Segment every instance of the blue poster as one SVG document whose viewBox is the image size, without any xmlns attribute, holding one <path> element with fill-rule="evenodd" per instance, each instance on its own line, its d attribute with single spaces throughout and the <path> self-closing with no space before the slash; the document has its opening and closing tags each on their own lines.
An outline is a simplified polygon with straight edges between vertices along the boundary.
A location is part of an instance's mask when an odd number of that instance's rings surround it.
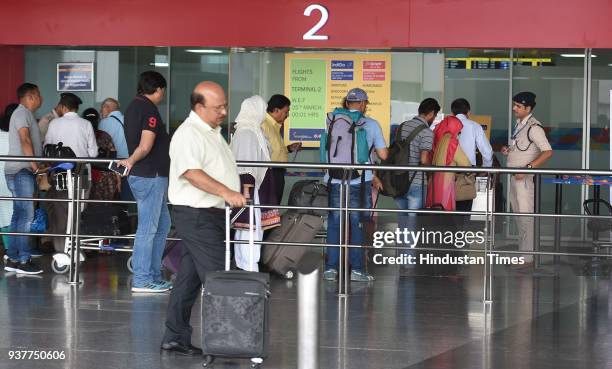
<svg viewBox="0 0 612 369">
<path fill-rule="evenodd" d="M 78 91 L 94 91 L 94 67 L 93 63 L 57 63 L 57 91 L 61 92 Z"/>
</svg>

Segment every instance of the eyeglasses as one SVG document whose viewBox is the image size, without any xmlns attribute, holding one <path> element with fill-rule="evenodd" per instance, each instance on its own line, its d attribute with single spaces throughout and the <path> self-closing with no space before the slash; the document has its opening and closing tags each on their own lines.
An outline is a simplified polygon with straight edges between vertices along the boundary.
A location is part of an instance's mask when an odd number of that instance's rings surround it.
<svg viewBox="0 0 612 369">
<path fill-rule="evenodd" d="M 214 111 L 219 114 L 225 111 L 226 112 L 227 112 L 228 106 L 227 104 L 224 104 L 216 106 L 211 106 L 201 105 L 205 108 L 208 108 L 213 110 Z"/>
</svg>

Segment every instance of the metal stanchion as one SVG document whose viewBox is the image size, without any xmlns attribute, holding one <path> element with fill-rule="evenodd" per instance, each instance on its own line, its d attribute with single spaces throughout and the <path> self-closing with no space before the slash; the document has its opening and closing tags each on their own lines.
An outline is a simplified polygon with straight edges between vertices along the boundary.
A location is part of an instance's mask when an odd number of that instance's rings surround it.
<svg viewBox="0 0 612 369">
<path fill-rule="evenodd" d="M 80 175 L 75 175 L 76 183 L 76 190 L 74 185 L 75 181 L 73 179 L 73 187 L 72 185 L 73 193 L 73 201 L 71 202 L 73 215 L 71 221 L 72 221 L 71 232 L 71 271 L 69 284 L 74 285 L 78 285 L 81 283 L 79 274 L 80 264 L 80 241 L 79 236 L 80 224 L 80 210 L 81 204 L 80 200 L 81 184 L 81 179 Z"/>
<path fill-rule="evenodd" d="M 554 252 L 560 252 L 561 236 L 561 218 L 555 218 L 554 223 Z M 558 183 L 556 185 L 555 214 L 562 214 L 562 184 Z M 557 268 L 560 262 L 560 258 L 557 254 L 553 257 L 554 263 L 554 267 Z M 558 175 L 555 177 L 560 180 L 561 176 Z"/>
<path fill-rule="evenodd" d="M 76 284 L 76 260 L 74 244 L 75 244 L 74 233 L 74 220 L 76 211 L 75 204 L 75 184 L 71 169 L 66 172 L 67 190 L 67 194 L 70 201 L 69 203 L 68 216 L 68 222 L 67 226 L 70 230 L 69 235 L 70 255 L 69 273 L 68 284 L 72 285 Z"/>
<path fill-rule="evenodd" d="M 344 170 L 340 186 L 339 201 L 339 246 L 338 279 L 338 293 L 339 297 L 346 297 L 348 293 L 348 280 L 347 282 L 348 270 L 349 248 L 346 246 L 350 243 L 349 222 L 349 214 L 347 209 L 349 208 L 349 191 L 350 185 L 347 185 L 348 180 L 347 178 L 348 174 L 346 170 Z"/>
<path fill-rule="evenodd" d="M 319 279 L 320 257 L 317 253 L 311 252 L 307 252 L 303 257 L 298 268 L 298 369 L 319 369 L 319 288 L 320 284 Z"/>
<path fill-rule="evenodd" d="M 490 241 L 491 223 L 492 215 L 489 207 L 491 206 L 489 199 L 491 177 L 490 173 L 487 173 L 486 194 L 485 226 L 485 248 L 484 255 L 485 253 L 484 270 L 484 303 L 488 304 L 492 303 L 492 269 L 493 265 L 488 257 L 491 253 L 492 249 L 491 239 Z"/>
<path fill-rule="evenodd" d="M 534 187 L 535 185 L 534 194 L 534 208 L 536 213 L 541 213 L 541 176 L 536 174 L 534 178 Z M 534 222 L 534 233 L 533 231 L 534 238 L 533 243 L 534 247 L 534 251 L 540 251 L 541 229 L 541 223 L 539 217 L 535 217 Z M 541 259 L 539 255 L 534 255 L 534 269 L 538 269 L 540 267 Z M 520 241 L 520 233 L 519 235 L 519 243 Z"/>
</svg>

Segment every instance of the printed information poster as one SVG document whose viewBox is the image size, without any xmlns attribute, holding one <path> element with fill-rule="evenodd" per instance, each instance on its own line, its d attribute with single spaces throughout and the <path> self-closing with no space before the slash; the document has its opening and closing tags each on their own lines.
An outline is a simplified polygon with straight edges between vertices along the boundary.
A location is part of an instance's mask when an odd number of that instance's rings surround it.
<svg viewBox="0 0 612 369">
<path fill-rule="evenodd" d="M 94 67 L 93 63 L 57 63 L 57 91 L 61 92 L 82 91 L 94 91 Z"/>
<path fill-rule="evenodd" d="M 326 114 L 342 104 L 342 100 L 350 89 L 357 87 L 364 89 L 367 93 L 370 101 L 366 114 L 380 123 L 385 139 L 389 144 L 390 118 L 390 91 L 391 55 L 387 53 L 371 54 L 316 54 L 285 54 L 285 95 L 291 99 L 290 115 L 285 124 L 285 141 L 287 145 L 293 142 L 303 142 L 304 147 L 318 147 L 321 133 L 325 131 Z"/>
</svg>

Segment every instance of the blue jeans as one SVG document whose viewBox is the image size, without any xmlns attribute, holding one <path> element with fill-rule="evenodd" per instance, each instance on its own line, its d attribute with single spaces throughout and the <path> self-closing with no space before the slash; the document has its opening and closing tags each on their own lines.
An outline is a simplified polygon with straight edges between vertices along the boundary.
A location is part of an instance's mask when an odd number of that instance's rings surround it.
<svg viewBox="0 0 612 369">
<path fill-rule="evenodd" d="M 33 197 L 34 193 L 35 177 L 31 171 L 27 169 L 22 169 L 15 174 L 5 174 L 8 187 L 11 192 L 13 197 Z M 13 211 L 10 228 L 14 232 L 30 232 L 30 228 L 34 215 L 34 205 L 33 201 L 13 201 Z M 6 252 L 7 256 L 14 261 L 25 262 L 31 258 L 31 237 L 27 236 L 10 236 Z"/>
<path fill-rule="evenodd" d="M 137 203 L 138 223 L 134 244 L 132 263 L 133 269 L 133 279 L 132 286 L 137 287 L 142 287 L 147 284 L 161 279 L 161 261 L 167 237 L 171 224 L 167 203 L 168 177 L 156 177 L 150 178 L 133 176 L 129 176 L 128 181 L 132 192 Z"/>
<path fill-rule="evenodd" d="M 349 212 L 350 236 L 350 240 L 349 244 L 356 245 L 364 245 L 364 240 L 365 224 L 361 224 L 362 218 L 364 223 L 369 220 L 370 212 Z M 349 202 L 349 207 L 356 208 L 371 208 L 372 204 L 371 191 L 371 182 L 364 182 L 365 202 L 362 207 L 360 203 L 360 184 L 354 185 L 350 185 Z M 339 244 L 340 236 L 340 211 L 331 211 L 328 216 L 327 244 Z M 359 271 L 363 271 L 363 263 L 364 249 L 358 248 L 350 248 L 349 257 L 352 270 Z M 326 269 L 338 269 L 339 263 L 339 248 L 335 247 L 330 247 L 326 249 L 327 254 Z M 339 207 L 340 203 L 340 184 L 332 184 L 330 195 L 329 207 Z"/>
<path fill-rule="evenodd" d="M 395 201 L 399 209 L 406 210 L 417 210 L 423 208 L 424 202 L 424 194 L 422 184 L 412 184 L 406 194 L 400 197 L 393 198 Z M 401 230 L 406 229 L 409 231 L 417 231 L 417 213 L 403 213 L 398 216 L 398 228 Z M 408 248 L 399 250 L 397 254 L 416 255 L 414 249 Z M 408 267 L 415 266 L 409 263 Z M 409 236 L 408 241 L 412 240 Z M 410 247 L 410 244 L 405 245 Z"/>
</svg>

